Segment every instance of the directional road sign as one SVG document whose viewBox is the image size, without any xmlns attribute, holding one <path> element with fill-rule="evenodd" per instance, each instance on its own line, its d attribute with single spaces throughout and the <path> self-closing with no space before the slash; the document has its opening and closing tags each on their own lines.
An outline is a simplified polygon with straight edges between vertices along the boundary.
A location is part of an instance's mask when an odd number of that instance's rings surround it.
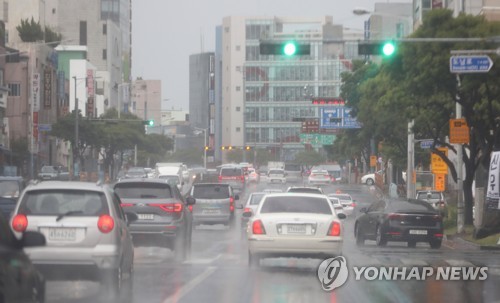
<svg viewBox="0 0 500 303">
<path fill-rule="evenodd" d="M 489 72 L 493 65 L 493 62 L 489 56 L 485 55 L 459 55 L 450 57 L 450 73 L 484 73 Z"/>
<path fill-rule="evenodd" d="M 355 118 L 351 117 L 351 108 L 342 106 L 337 106 L 335 107 L 325 107 L 320 109 L 320 115 L 321 119 L 320 124 L 320 128 L 333 129 L 344 129 L 361 128 L 361 125 Z"/>
<path fill-rule="evenodd" d="M 301 133 L 300 135 L 299 133 L 300 140 L 302 144 L 321 145 L 332 145 L 335 140 L 336 136 L 335 135 L 323 134 L 305 134 Z"/>
<path fill-rule="evenodd" d="M 430 149 L 434 141 L 434 140 L 430 139 L 432 140 L 422 140 L 420 143 L 420 148 L 423 149 Z"/>
</svg>

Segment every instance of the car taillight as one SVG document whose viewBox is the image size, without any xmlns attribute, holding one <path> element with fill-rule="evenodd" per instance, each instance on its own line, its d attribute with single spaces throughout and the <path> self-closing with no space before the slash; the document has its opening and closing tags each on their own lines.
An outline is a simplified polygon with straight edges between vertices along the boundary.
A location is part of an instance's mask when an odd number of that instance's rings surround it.
<svg viewBox="0 0 500 303">
<path fill-rule="evenodd" d="M 266 234 L 265 229 L 261 220 L 257 220 L 253 222 L 252 227 L 252 233 L 256 235 L 262 235 Z"/>
<path fill-rule="evenodd" d="M 230 197 L 230 211 L 233 212 L 234 210 L 234 197 Z"/>
<path fill-rule="evenodd" d="M 308 175 L 311 177 L 315 177 L 317 175 L 313 174 Z"/>
<path fill-rule="evenodd" d="M 439 215 L 433 215 L 432 218 L 434 221 L 440 222 L 442 219 L 443 218 Z"/>
<path fill-rule="evenodd" d="M 131 203 L 121 203 L 121 206 L 124 207 L 130 207 L 134 205 Z"/>
<path fill-rule="evenodd" d="M 193 205 L 189 205 L 188 208 L 191 213 L 193 210 Z"/>
<path fill-rule="evenodd" d="M 437 203 L 438 207 L 443 208 L 445 207 L 445 205 L 444 201 L 440 201 L 438 202 Z"/>
<path fill-rule="evenodd" d="M 114 227 L 114 220 L 111 216 L 107 215 L 101 215 L 99 218 L 98 223 L 97 221 L 98 229 L 103 233 L 108 233 L 112 231 Z"/>
<path fill-rule="evenodd" d="M 222 181 L 222 176 L 219 176 L 218 178 L 219 182 Z"/>
<path fill-rule="evenodd" d="M 154 207 L 158 207 L 164 211 L 166 212 L 170 212 L 177 213 L 181 212 L 183 208 L 183 204 L 179 203 L 170 203 L 168 204 L 148 204 L 149 206 Z"/>
<path fill-rule="evenodd" d="M 353 208 L 356 207 L 356 203 L 354 202 L 352 202 L 351 205 Z"/>
<path fill-rule="evenodd" d="M 240 176 L 240 181 L 245 182 L 245 176 Z"/>
<path fill-rule="evenodd" d="M 332 222 L 329 228 L 328 235 L 329 236 L 339 236 L 341 232 L 341 227 L 339 222 Z"/>
<path fill-rule="evenodd" d="M 401 214 L 392 213 L 388 214 L 388 219 L 391 220 L 402 220 L 404 219 L 404 215 L 402 214 Z"/>
<path fill-rule="evenodd" d="M 243 212 L 252 212 L 252 209 L 247 207 L 246 208 L 245 207 Z"/>
<path fill-rule="evenodd" d="M 26 215 L 22 214 L 18 214 L 13 218 L 12 225 L 13 229 L 18 232 L 23 232 L 26 230 L 28 223 L 28 221 Z"/>
</svg>

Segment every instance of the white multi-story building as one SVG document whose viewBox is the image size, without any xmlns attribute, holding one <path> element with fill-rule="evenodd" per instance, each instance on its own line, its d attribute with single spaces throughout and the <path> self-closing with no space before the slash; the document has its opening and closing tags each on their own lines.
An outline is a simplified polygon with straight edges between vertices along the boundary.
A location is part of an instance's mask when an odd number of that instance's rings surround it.
<svg viewBox="0 0 500 303">
<path fill-rule="evenodd" d="M 220 110 L 222 114 L 221 140 L 214 140 L 223 146 L 267 148 L 277 153 L 282 160 L 291 160 L 297 152 L 304 149 L 304 145 L 300 138 L 301 124 L 296 118 L 319 118 L 319 107 L 312 105 L 311 98 L 316 97 L 338 97 L 340 93 L 340 74 L 350 69 L 352 63 L 346 56 L 342 25 L 334 25 L 330 16 L 315 18 L 247 17 L 231 17 L 223 18 L 221 30 L 222 39 L 217 39 L 217 48 L 222 55 L 221 67 L 222 79 Z M 262 40 L 284 41 L 291 40 L 311 45 L 311 55 L 288 57 L 280 56 L 260 55 L 258 43 Z"/>
<path fill-rule="evenodd" d="M 160 125 L 161 121 L 161 84 L 161 80 L 143 80 L 141 77 L 132 82 L 131 99 L 131 106 L 130 111 L 139 117 L 145 120 L 154 120 L 154 125 Z"/>
</svg>

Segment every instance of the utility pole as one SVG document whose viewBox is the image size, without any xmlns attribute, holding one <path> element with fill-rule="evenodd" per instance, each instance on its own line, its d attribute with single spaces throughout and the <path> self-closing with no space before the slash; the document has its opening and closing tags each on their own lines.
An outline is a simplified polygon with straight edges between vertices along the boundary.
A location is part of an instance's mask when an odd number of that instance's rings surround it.
<svg viewBox="0 0 500 303">
<path fill-rule="evenodd" d="M 75 145 L 74 166 L 74 172 L 73 170 L 74 179 L 78 179 L 79 173 L 79 143 L 78 145 L 79 139 L 79 107 L 77 95 L 77 77 L 75 76 L 73 77 L 74 81 L 74 85 L 75 103 L 75 131 L 74 129 L 75 135 Z"/>
<path fill-rule="evenodd" d="M 414 189 L 414 182 L 415 180 L 413 179 L 414 173 L 414 134 L 413 132 L 414 120 L 411 120 L 408 124 L 408 141 L 407 168 L 406 180 L 407 190 L 407 199 L 411 199 L 415 198 Z"/>
<path fill-rule="evenodd" d="M 457 154 L 457 189 L 458 193 L 457 200 L 457 233 L 461 233 L 464 231 L 465 215 L 464 210 L 463 187 L 463 155 L 462 144 L 456 144 Z M 460 99 L 459 93 L 457 92 L 456 113 L 456 119 L 462 118 L 462 105 L 458 102 Z M 457 91 L 460 90 L 461 83 L 459 74 L 456 75 L 457 83 Z"/>
</svg>

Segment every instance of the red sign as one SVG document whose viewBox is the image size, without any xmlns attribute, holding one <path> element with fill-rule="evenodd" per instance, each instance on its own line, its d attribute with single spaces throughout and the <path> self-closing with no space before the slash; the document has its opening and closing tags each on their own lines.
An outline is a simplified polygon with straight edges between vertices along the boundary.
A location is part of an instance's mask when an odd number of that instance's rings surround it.
<svg viewBox="0 0 500 303">
<path fill-rule="evenodd" d="M 315 105 L 334 105 L 343 106 L 345 105 L 345 101 L 341 98 L 313 98 L 312 100 L 312 104 Z"/>
<path fill-rule="evenodd" d="M 38 138 L 38 112 L 33 112 L 33 136 L 36 142 Z"/>
</svg>

